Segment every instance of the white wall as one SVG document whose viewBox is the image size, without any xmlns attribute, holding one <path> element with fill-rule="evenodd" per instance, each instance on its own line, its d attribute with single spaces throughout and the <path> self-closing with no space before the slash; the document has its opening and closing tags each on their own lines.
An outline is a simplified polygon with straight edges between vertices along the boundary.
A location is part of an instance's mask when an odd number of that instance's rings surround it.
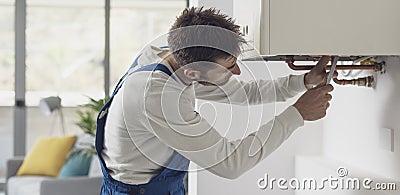
<svg viewBox="0 0 400 195">
<path fill-rule="evenodd" d="M 267 173 L 272 177 L 279 178 L 281 177 L 291 179 L 294 175 L 294 157 L 299 154 L 304 155 L 320 155 L 322 151 L 322 121 L 316 122 L 306 122 L 305 126 L 300 128 L 278 149 L 254 168 L 236 180 L 228 180 L 214 175 L 204 170 L 197 173 L 197 195 L 230 194 L 262 194 L 271 193 L 278 195 L 284 195 L 294 194 L 293 191 L 274 190 L 274 191 L 258 189 L 257 180 L 262 177 Z M 228 117 L 232 112 L 234 118 L 232 127 L 228 135 L 229 138 L 238 138 L 244 130 L 243 124 L 247 123 L 247 118 L 250 114 L 250 131 L 255 131 L 260 121 L 257 115 L 263 114 L 262 122 L 265 123 L 270 120 L 274 114 L 275 104 L 270 104 L 263 106 L 264 111 L 260 113 L 261 107 L 251 107 L 249 112 L 247 112 L 247 107 L 233 106 L 231 111 L 228 110 L 229 106 L 214 103 L 210 103 L 215 107 L 216 115 L 210 104 L 206 108 L 200 107 L 200 114 L 211 121 L 215 115 L 217 120 L 215 126 L 223 135 L 226 131 L 226 124 L 230 122 Z M 293 72 L 283 63 L 267 63 L 273 78 L 285 76 Z M 249 67 L 258 79 L 270 79 L 270 75 L 266 71 L 267 66 L 262 62 L 251 62 Z M 276 104 L 277 115 L 291 104 L 298 98 L 296 97 L 287 102 Z M 246 80 L 252 79 L 249 74 L 242 69 L 242 75 L 239 79 Z"/>
<path fill-rule="evenodd" d="M 347 195 L 358 195 L 399 194 L 400 190 L 400 136 L 399 132 L 400 128 L 400 88 L 397 86 L 400 85 L 400 57 L 388 57 L 380 59 L 385 61 L 387 70 L 385 74 L 379 74 L 375 73 L 376 85 L 376 89 L 350 86 L 337 86 L 333 93 L 333 98 L 328 116 L 324 121 L 323 127 L 324 131 L 323 136 L 323 155 L 319 156 L 296 156 L 296 178 L 313 178 L 319 181 L 325 177 L 331 176 L 338 178 L 337 170 L 340 166 L 346 168 L 348 172 L 348 176 L 343 179 L 352 178 L 357 178 L 361 181 L 366 178 L 370 178 L 373 182 L 370 187 L 375 188 L 376 182 L 393 183 L 396 185 L 396 190 L 366 190 L 362 188 L 359 190 L 331 190 L 327 185 L 323 194 Z M 382 143 L 389 144 L 391 139 L 381 139 L 381 127 L 389 128 L 394 130 L 394 151 L 388 150 L 381 147 Z M 323 191 L 307 190 L 299 190 L 295 195 L 302 195 L 321 194 Z"/>
<path fill-rule="evenodd" d="M 306 122 L 305 126 L 299 129 L 277 150 L 260 164 L 238 179 L 233 181 L 220 178 L 206 171 L 199 172 L 197 176 L 197 194 L 265 194 L 272 190 L 261 191 L 256 184 L 257 179 L 263 177 L 264 173 L 268 173 L 270 177 L 290 179 L 295 176 L 300 179 L 305 178 L 304 172 L 308 172 L 307 177 L 321 178 L 326 176 L 327 170 L 335 171 L 338 165 L 348 167 L 350 176 L 357 176 L 361 175 L 373 178 L 379 178 L 385 181 L 399 181 L 400 177 L 400 98 L 400 57 L 381 58 L 386 61 L 386 74 L 375 74 L 376 82 L 376 89 L 363 87 L 334 85 L 333 99 L 327 117 L 321 121 L 312 123 Z M 394 128 L 394 152 L 387 151 L 380 148 L 380 127 Z M 335 168 L 328 166 L 323 169 L 316 169 L 313 165 L 301 166 L 314 157 L 302 161 L 296 166 L 293 158 L 297 156 L 317 156 L 322 158 L 324 163 L 313 162 L 323 167 L 328 164 L 334 164 Z M 282 76 L 292 73 L 283 63 L 267 63 L 274 77 Z M 257 73 L 262 71 L 263 64 L 259 62 L 249 66 Z M 285 104 L 277 104 L 278 113 L 296 99 L 296 98 Z M 246 117 L 245 112 L 239 108 L 234 107 L 233 113 Z M 341 191 L 333 194 L 360 194 L 362 191 Z M 274 190 L 272 194 L 295 194 L 291 191 Z M 215 104 L 217 113 L 227 111 L 223 106 Z M 212 110 L 200 109 L 202 115 L 210 115 Z M 218 120 L 225 121 L 224 115 L 216 114 L 218 127 Z M 239 126 L 234 126 L 235 131 L 240 131 Z M 259 111 L 253 107 L 250 113 Z M 243 76 L 245 80 L 249 79 L 247 74 Z M 271 116 L 267 110 L 267 116 Z M 400 192 L 399 188 L 395 193 Z M 317 194 L 322 192 L 313 192 Z M 267 121 L 264 117 L 263 121 Z M 307 192 L 303 194 L 311 194 Z"/>
<path fill-rule="evenodd" d="M 334 98 L 332 102 L 329 117 L 325 120 L 324 127 L 324 153 L 326 157 L 338 160 L 344 163 L 356 166 L 366 171 L 367 173 L 383 175 L 387 178 L 400 179 L 400 86 L 400 57 L 390 57 L 382 59 L 386 61 L 386 73 L 382 75 L 378 74 L 376 79 L 377 83 L 376 89 L 353 87 L 337 87 L 333 94 Z M 379 130 L 382 127 L 390 128 L 394 129 L 394 152 L 387 151 L 380 148 L 379 137 L 380 137 Z"/>
</svg>

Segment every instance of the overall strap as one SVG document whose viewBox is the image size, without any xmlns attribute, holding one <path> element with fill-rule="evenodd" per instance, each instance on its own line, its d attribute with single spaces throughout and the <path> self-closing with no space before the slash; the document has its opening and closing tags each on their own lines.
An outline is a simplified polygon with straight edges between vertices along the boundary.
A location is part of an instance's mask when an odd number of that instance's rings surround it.
<svg viewBox="0 0 400 195">
<path fill-rule="evenodd" d="M 142 67 L 130 73 L 129 74 L 129 70 L 131 70 L 131 67 L 120 80 L 116 86 L 112 95 L 110 96 L 112 97 L 117 93 L 122 86 L 122 85 L 127 78 L 129 76 L 134 73 L 138 72 L 147 71 L 154 71 L 158 70 L 163 72 L 167 74 L 168 76 L 172 76 L 172 73 L 165 65 L 161 64 L 151 64 Z"/>
<path fill-rule="evenodd" d="M 117 86 L 114 90 L 113 95 L 116 93 L 116 89 L 118 89 L 118 86 L 123 85 L 122 84 L 126 78 L 129 74 L 129 71 L 134 68 L 138 65 L 138 61 L 142 54 L 139 54 L 135 59 L 134 61 L 126 72 L 120 79 L 116 86 Z M 170 77 L 172 74 L 169 70 L 169 69 L 165 67 L 165 70 L 164 68 L 158 69 L 169 75 Z M 164 48 L 169 48 L 169 46 L 162 46 L 159 48 L 166 49 Z"/>
<path fill-rule="evenodd" d="M 99 120 L 104 120 L 104 124 L 102 124 L 104 127 L 105 126 L 105 120 L 106 120 L 108 112 L 108 108 L 109 108 L 114 97 L 118 92 L 124 82 L 128 76 L 132 74 L 137 72 L 148 71 L 154 71 L 158 70 L 163 72 L 167 74 L 168 76 L 172 76 L 172 73 L 165 65 L 161 64 L 151 64 L 142 67 L 129 74 L 125 74 L 120 80 L 116 87 L 115 87 L 114 91 L 112 95 L 108 101 L 103 107 L 99 113 L 99 114 L 97 118 L 98 122 L 97 126 L 96 135 L 96 148 L 97 152 L 100 152 L 99 155 L 103 149 L 104 137 L 104 128 L 101 130 L 98 129 L 102 126 L 101 125 Z"/>
</svg>

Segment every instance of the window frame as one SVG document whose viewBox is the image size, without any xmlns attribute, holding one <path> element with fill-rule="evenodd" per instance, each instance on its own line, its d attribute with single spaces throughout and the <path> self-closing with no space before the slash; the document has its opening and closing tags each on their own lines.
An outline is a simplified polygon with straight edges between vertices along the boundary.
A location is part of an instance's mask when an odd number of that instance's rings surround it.
<svg viewBox="0 0 400 195">
<path fill-rule="evenodd" d="M 26 26 L 27 6 L 46 6 L 44 5 L 53 6 L 73 6 L 69 3 L 66 3 L 54 1 L 39 1 L 34 4 L 27 4 L 27 0 L 14 0 L 15 16 L 14 22 L 15 26 L 15 46 L 15 86 L 14 90 L 15 94 L 15 98 L 14 105 L 0 105 L 2 107 L 14 108 L 14 138 L 13 155 L 25 155 L 26 151 L 26 120 L 27 122 L 26 114 L 27 113 L 26 98 L 26 32 L 25 34 Z M 110 20 L 111 0 L 104 0 L 104 4 L 101 4 L 104 9 L 105 22 L 104 27 L 105 34 L 104 41 L 105 45 L 104 52 L 104 96 L 107 97 L 110 95 Z M 75 6 L 89 6 L 91 7 L 96 6 L 99 4 L 94 4 L 89 1 L 82 1 Z M 186 0 L 186 7 L 189 7 L 189 0 Z M 0 3 L 6 2 L 0 0 Z M 37 106 L 28 106 L 31 107 L 39 107 Z M 177 2 L 178 0 L 170 2 Z"/>
</svg>

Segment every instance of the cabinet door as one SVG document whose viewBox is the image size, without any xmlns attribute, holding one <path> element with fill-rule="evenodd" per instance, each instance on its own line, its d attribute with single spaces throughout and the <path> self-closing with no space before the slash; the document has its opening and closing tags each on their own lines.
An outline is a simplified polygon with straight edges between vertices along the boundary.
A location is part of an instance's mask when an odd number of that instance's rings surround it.
<svg viewBox="0 0 400 195">
<path fill-rule="evenodd" d="M 321 54 L 344 55 L 400 55 L 400 0 L 270 0 L 270 5 L 269 9 L 270 17 L 270 35 L 269 40 L 270 54 L 289 54 L 298 55 L 302 54 L 317 55 Z"/>
</svg>

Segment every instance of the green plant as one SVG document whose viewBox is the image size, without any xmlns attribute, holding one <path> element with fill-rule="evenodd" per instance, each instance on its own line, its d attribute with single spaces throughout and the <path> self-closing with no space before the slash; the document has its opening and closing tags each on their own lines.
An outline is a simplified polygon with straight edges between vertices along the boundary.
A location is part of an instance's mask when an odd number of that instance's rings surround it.
<svg viewBox="0 0 400 195">
<path fill-rule="evenodd" d="M 98 114 L 101 110 L 104 105 L 108 100 L 110 98 L 107 98 L 96 100 L 92 98 L 88 97 L 89 99 L 89 103 L 85 104 L 79 106 L 80 110 L 77 111 L 78 116 L 79 114 L 80 121 L 75 124 L 80 127 L 84 133 L 95 136 L 96 130 L 96 118 Z"/>
<path fill-rule="evenodd" d="M 96 133 L 96 121 L 98 113 L 100 112 L 102 108 L 109 99 L 109 97 L 104 98 L 97 100 L 94 99 L 90 97 L 88 97 L 90 101 L 86 104 L 80 105 L 78 108 L 77 113 L 79 117 L 79 121 L 75 123 L 84 133 L 94 138 Z M 76 155 L 83 155 L 87 157 L 91 156 L 92 155 L 96 155 L 96 151 L 94 145 L 94 143 L 83 143 L 81 146 L 72 150 L 68 156 L 68 158 L 71 158 Z"/>
</svg>

